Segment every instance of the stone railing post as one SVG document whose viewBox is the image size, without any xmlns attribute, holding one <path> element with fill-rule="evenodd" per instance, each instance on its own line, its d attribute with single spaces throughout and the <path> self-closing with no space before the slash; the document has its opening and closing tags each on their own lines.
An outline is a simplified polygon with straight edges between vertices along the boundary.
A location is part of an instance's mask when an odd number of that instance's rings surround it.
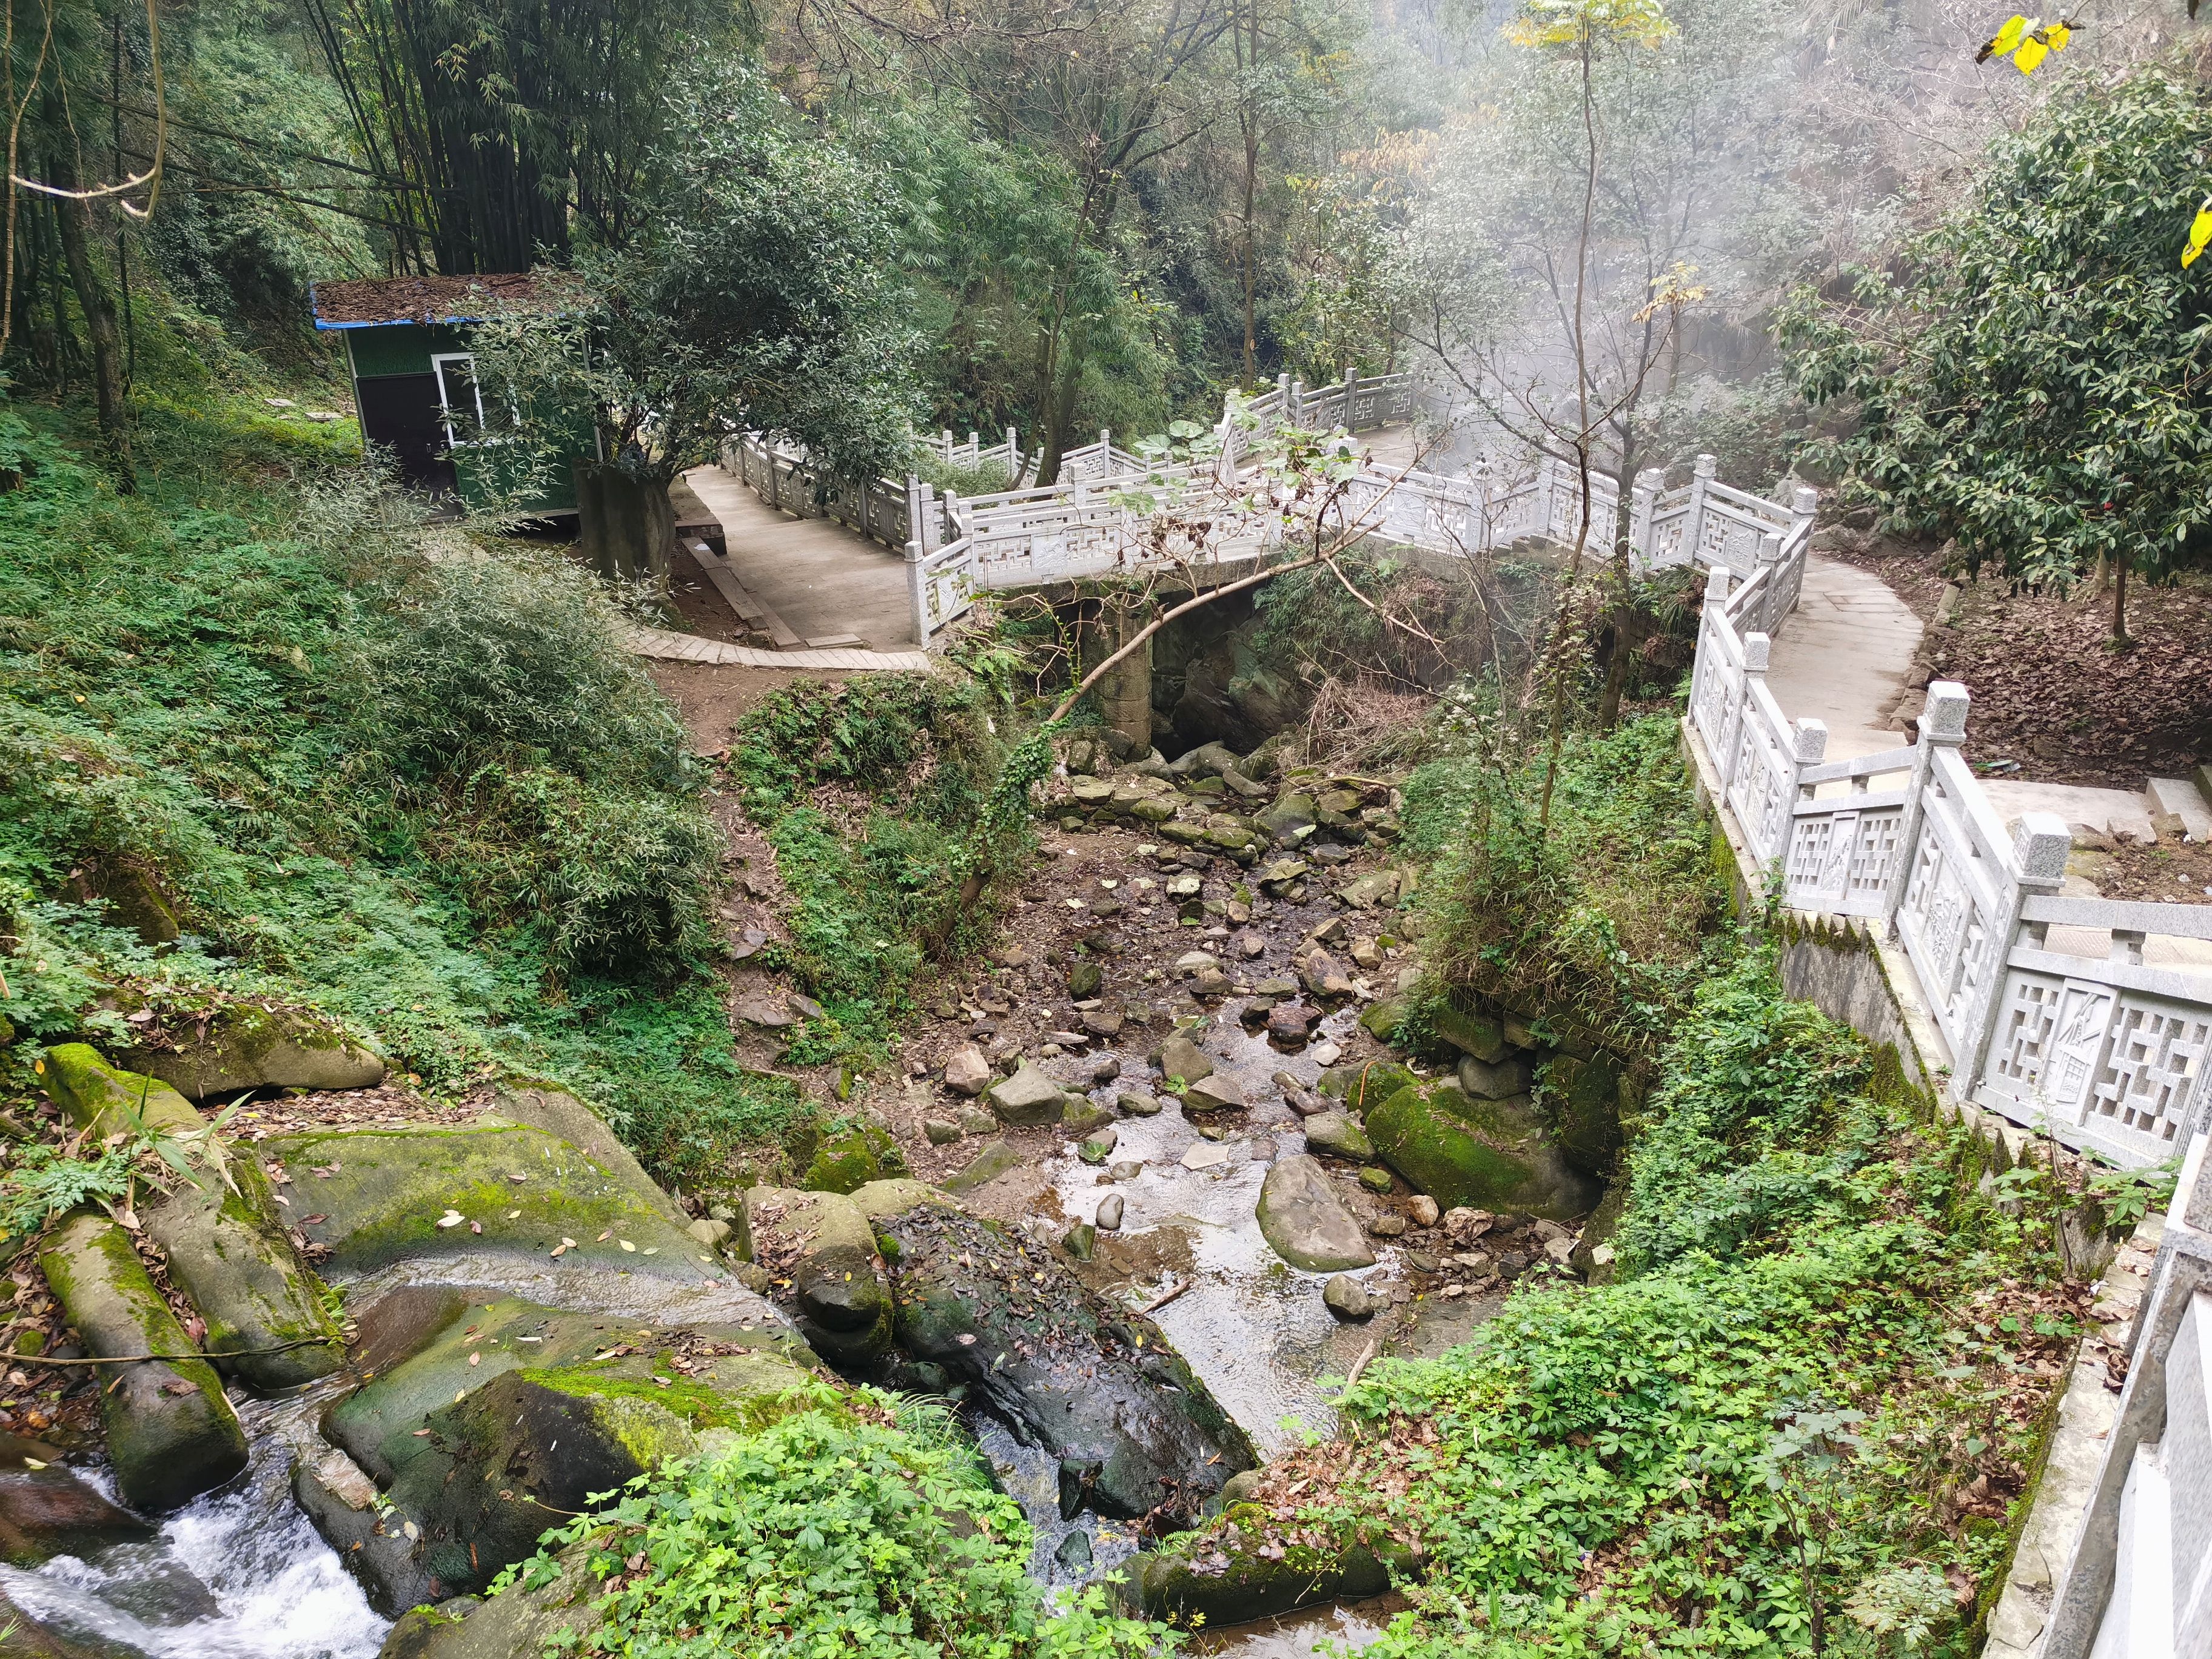
<svg viewBox="0 0 2212 1659">
<path fill-rule="evenodd" d="M 1707 490 L 1717 477 L 1717 461 L 1714 455 L 1700 453 L 1695 459 L 1685 530 L 1685 549 L 1692 560 L 1706 557 L 1703 537 Z"/>
<path fill-rule="evenodd" d="M 1971 1101 L 1985 1068 L 1988 1050 L 2001 1015 L 2008 961 L 2021 927 L 2022 905 L 2028 895 L 2056 895 L 2063 883 L 2072 836 L 2064 820 L 2048 811 L 2030 811 L 2019 821 L 1987 945 L 1988 962 L 1963 1025 L 1966 1040 L 1958 1054 L 1954 1087 L 1960 1101 Z"/>
<path fill-rule="evenodd" d="M 1756 689 L 1763 684 L 1771 660 L 1771 638 L 1760 630 L 1743 635 L 1744 681 L 1730 705 L 1723 732 L 1723 754 L 1713 757 L 1721 773 L 1723 799 L 1732 787 L 1742 746 L 1741 739 L 1744 723 L 1753 716 Z"/>
<path fill-rule="evenodd" d="M 1770 634 L 1778 629 L 1787 613 L 1778 615 L 1776 601 L 1781 576 L 1782 545 L 1783 538 L 1779 532 L 1768 532 L 1761 536 L 1757 551 L 1755 573 L 1765 576 L 1759 600 L 1759 621 Z"/>
<path fill-rule="evenodd" d="M 905 519 L 903 541 L 908 544 L 917 543 L 921 534 L 920 526 L 922 521 L 921 504 L 923 486 L 917 475 L 908 472 L 905 484 Z"/>
<path fill-rule="evenodd" d="M 1800 485 L 1794 489 L 1790 510 L 1792 535 L 1802 527 L 1808 527 L 1818 514 L 1818 493 L 1813 488 Z"/>
<path fill-rule="evenodd" d="M 1928 686 L 1923 711 L 1916 722 L 1918 738 L 1890 870 L 1888 891 L 1884 895 L 1883 919 L 1893 928 L 1917 855 L 1917 844 L 1925 822 L 1924 797 L 1938 749 L 1957 749 L 1963 744 L 1971 699 L 1966 688 L 1956 682 L 1937 681 Z"/>
<path fill-rule="evenodd" d="M 1649 570 L 1652 558 L 1656 500 L 1665 477 L 1660 469 L 1650 468 L 1637 472 L 1632 486 L 1630 533 L 1631 545 L 1643 569 Z"/>
<path fill-rule="evenodd" d="M 1808 787 L 1798 781 L 1805 769 L 1822 763 L 1829 732 L 1825 722 L 1814 718 L 1801 718 L 1793 722 L 1790 756 L 1791 772 L 1786 788 L 1780 792 L 1778 807 L 1781 816 L 1773 847 L 1762 849 L 1762 860 L 1775 859 L 1784 860 L 1786 895 L 1787 860 L 1794 837 L 1794 807 Z"/>
</svg>

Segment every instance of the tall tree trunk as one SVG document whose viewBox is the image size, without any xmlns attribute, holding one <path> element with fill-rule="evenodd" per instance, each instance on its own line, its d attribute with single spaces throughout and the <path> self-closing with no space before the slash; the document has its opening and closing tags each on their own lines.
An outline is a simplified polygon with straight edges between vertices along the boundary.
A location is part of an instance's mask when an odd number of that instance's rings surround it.
<svg viewBox="0 0 2212 1659">
<path fill-rule="evenodd" d="M 118 489 L 126 494 L 135 490 L 124 383 L 123 350 L 115 306 L 94 264 L 91 249 L 93 233 L 91 204 L 81 198 L 57 198 L 59 234 L 68 272 L 87 325 L 92 355 L 97 416 L 102 439 L 114 468 Z M 80 189 L 73 159 L 60 147 L 51 160 L 52 169 L 61 189 Z"/>
</svg>

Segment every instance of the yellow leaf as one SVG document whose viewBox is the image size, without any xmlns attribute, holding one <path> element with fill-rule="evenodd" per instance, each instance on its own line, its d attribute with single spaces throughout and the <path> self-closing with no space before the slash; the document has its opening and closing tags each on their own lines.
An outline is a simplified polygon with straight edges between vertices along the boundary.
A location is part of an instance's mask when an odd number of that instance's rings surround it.
<svg viewBox="0 0 2212 1659">
<path fill-rule="evenodd" d="M 2043 37 L 2051 50 L 2057 51 L 2063 48 L 2070 38 L 2072 28 L 2067 21 L 2062 20 L 2051 25 L 2043 32 Z"/>
<path fill-rule="evenodd" d="M 2029 19 L 2016 13 L 2008 20 L 1977 54 L 1977 62 L 1982 62 L 1992 56 L 2000 56 L 2011 52 L 2032 26 Z"/>
<path fill-rule="evenodd" d="M 2021 44 L 2014 54 L 2013 60 L 2017 69 L 2024 75 L 2031 72 L 2048 54 L 2050 49 L 2039 40 L 2030 40 Z"/>
</svg>

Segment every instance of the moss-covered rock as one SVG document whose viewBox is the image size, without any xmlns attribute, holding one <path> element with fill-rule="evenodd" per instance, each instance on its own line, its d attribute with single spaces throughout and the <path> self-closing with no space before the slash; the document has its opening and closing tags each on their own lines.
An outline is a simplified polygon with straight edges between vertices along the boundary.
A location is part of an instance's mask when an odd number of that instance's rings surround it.
<svg viewBox="0 0 2212 1659">
<path fill-rule="evenodd" d="M 119 1492 L 134 1507 L 155 1510 L 173 1509 L 238 1474 L 247 1461 L 246 1440 L 214 1370 L 204 1360 L 180 1358 L 112 1367 L 116 1378 L 101 1394 L 102 1422 Z M 91 1354 L 103 1358 L 142 1354 L 184 1355 L 192 1352 L 191 1345 L 120 1226 L 105 1218 L 79 1212 L 49 1234 L 40 1252 L 40 1268 Z"/>
<path fill-rule="evenodd" d="M 146 1211 L 146 1230 L 167 1254 L 171 1279 L 191 1299 L 207 1325 L 203 1346 L 220 1370 L 259 1389 L 290 1388 L 330 1374 L 344 1363 L 343 1347 L 337 1323 L 324 1303 L 319 1282 L 301 1260 L 278 1218 L 267 1177 L 251 1158 L 230 1158 L 225 1180 L 206 1174 L 204 1185 L 185 1182 Z"/>
<path fill-rule="evenodd" d="M 1453 1082 L 1403 1088 L 1367 1114 L 1366 1127 L 1382 1159 L 1417 1189 L 1432 1195 L 1445 1209 L 1462 1206 L 1568 1219 L 1587 1213 L 1599 1196 L 1598 1183 L 1571 1167 L 1547 1136 L 1526 1097 L 1495 1101 L 1471 1098 Z"/>
<path fill-rule="evenodd" d="M 267 1167 L 282 1169 L 301 1233 L 331 1250 L 322 1270 L 334 1279 L 358 1276 L 404 1261 L 452 1284 L 496 1286 L 556 1305 L 594 1306 L 643 1313 L 677 1307 L 691 1291 L 727 1290 L 725 1270 L 672 1215 L 664 1196 L 633 1183 L 551 1133 L 520 1126 L 445 1129 L 417 1125 L 401 1131 L 332 1131 L 270 1138 L 250 1149 Z M 697 1314 L 718 1317 L 708 1295 Z"/>
<path fill-rule="evenodd" d="M 1358 1541 L 1322 1547 L 1273 1538 L 1269 1510 L 1256 1503 L 1234 1503 L 1206 1530 L 1170 1537 L 1158 1548 L 1133 1558 L 1126 1598 L 1147 1617 L 1215 1627 L 1239 1625 L 1339 1599 L 1355 1599 L 1379 1595 L 1390 1588 L 1394 1559 L 1402 1571 L 1412 1565 L 1403 1550 Z"/>
<path fill-rule="evenodd" d="M 151 1542 L 156 1529 L 143 1518 L 115 1505 L 59 1463 L 63 1454 L 55 1448 L 0 1434 L 0 1559 L 16 1567 L 34 1567 L 63 1553 L 81 1555 L 111 1544 Z"/>
<path fill-rule="evenodd" d="M 114 1067 L 88 1043 L 64 1043 L 47 1050 L 42 1078 L 50 1097 L 71 1123 L 96 1140 L 115 1133 L 134 1133 L 134 1117 L 154 1132 L 173 1133 L 200 1130 L 204 1124 L 194 1107 L 173 1089 L 156 1078 Z"/>
<path fill-rule="evenodd" d="M 225 1003 L 210 1011 L 210 1018 L 173 1048 L 136 1048 L 121 1057 L 128 1065 L 165 1081 L 192 1101 L 228 1091 L 272 1086 L 319 1090 L 371 1088 L 383 1081 L 386 1067 L 382 1057 L 335 1023 L 303 1011 L 264 1008 L 251 1002 Z"/>
<path fill-rule="evenodd" d="M 1599 1054 L 1587 1059 L 1564 1051 L 1554 1054 L 1541 1070 L 1542 1097 L 1553 1139 L 1569 1164 L 1583 1174 L 1601 1179 L 1611 1176 L 1622 1144 L 1622 1122 L 1640 1104 L 1640 1094 L 1626 1071 L 1609 1055 Z"/>
<path fill-rule="evenodd" d="M 1493 1065 L 1504 1058 L 1509 1045 L 1502 1024 L 1497 1019 L 1461 1010 L 1447 1000 L 1439 1000 L 1428 1009 L 1428 1021 L 1438 1036 L 1466 1054 Z"/>
<path fill-rule="evenodd" d="M 589 1569 L 590 1545 L 579 1542 L 558 1557 L 559 1575 L 535 1589 L 516 1585 L 488 1600 L 457 1596 L 436 1606 L 416 1607 L 398 1620 L 380 1651 L 379 1659 L 503 1659 L 565 1650 L 598 1629 L 604 1620 L 592 1605 L 602 1591 L 601 1583 Z"/>
<path fill-rule="evenodd" d="M 1323 1073 L 1317 1085 L 1319 1092 L 1327 1097 L 1341 1100 L 1353 1112 L 1366 1112 L 1406 1087 L 1418 1086 L 1419 1080 L 1406 1067 L 1388 1062 L 1376 1061 L 1358 1065 L 1340 1065 Z"/>
<path fill-rule="evenodd" d="M 892 1339 L 892 1303 L 870 1218 L 851 1197 L 835 1193 L 756 1187 L 746 1191 L 744 1208 L 757 1263 L 767 1269 L 778 1288 L 778 1301 L 788 1301 L 807 1343 L 823 1358 L 846 1368 L 870 1368 L 889 1351 Z M 864 1189 L 875 1190 L 890 1183 L 864 1183 Z"/>
<path fill-rule="evenodd" d="M 797 1183 L 802 1188 L 842 1194 L 866 1183 L 905 1175 L 907 1167 L 902 1151 L 890 1133 L 878 1123 L 863 1119 L 826 1136 L 818 1142 Z"/>
</svg>

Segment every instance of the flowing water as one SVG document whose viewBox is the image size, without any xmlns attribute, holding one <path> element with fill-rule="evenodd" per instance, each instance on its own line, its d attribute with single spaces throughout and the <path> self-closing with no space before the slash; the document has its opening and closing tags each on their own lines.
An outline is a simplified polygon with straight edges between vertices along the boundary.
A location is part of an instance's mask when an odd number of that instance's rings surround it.
<svg viewBox="0 0 2212 1659">
<path fill-rule="evenodd" d="M 249 1468 L 235 1480 L 166 1517 L 154 1540 L 109 1546 L 83 1557 L 59 1556 L 34 1571 L 0 1566 L 0 1587 L 27 1615 L 60 1635 L 116 1659 L 372 1659 L 390 1628 L 290 1496 L 294 1437 L 311 1428 L 323 1400 L 313 1390 L 289 1400 L 240 1402 L 238 1409 L 252 1450 Z M 113 1498 L 105 1470 L 72 1470 Z"/>
</svg>

